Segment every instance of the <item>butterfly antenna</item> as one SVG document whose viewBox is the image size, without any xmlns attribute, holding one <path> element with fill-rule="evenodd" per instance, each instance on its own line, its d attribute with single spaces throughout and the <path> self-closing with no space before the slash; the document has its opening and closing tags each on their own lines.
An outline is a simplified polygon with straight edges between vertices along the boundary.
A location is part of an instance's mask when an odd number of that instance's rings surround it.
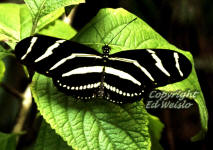
<svg viewBox="0 0 213 150">
<path fill-rule="evenodd" d="M 135 18 L 129 22 L 116 34 L 110 41 L 107 45 L 109 45 L 115 38 L 116 36 L 117 38 L 118 34 L 120 34 L 123 30 L 125 28 L 131 23 L 137 19 L 138 18 Z"/>
<path fill-rule="evenodd" d="M 105 43 L 103 38 L 100 33 L 95 26 L 94 24 L 94 27 L 96 31 L 100 37 L 102 42 L 106 45 L 106 43 Z"/>
</svg>

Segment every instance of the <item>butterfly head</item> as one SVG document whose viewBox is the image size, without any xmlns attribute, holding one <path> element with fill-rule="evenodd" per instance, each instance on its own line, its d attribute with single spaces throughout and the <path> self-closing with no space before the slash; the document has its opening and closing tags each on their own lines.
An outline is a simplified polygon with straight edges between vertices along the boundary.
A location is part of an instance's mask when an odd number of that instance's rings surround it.
<svg viewBox="0 0 213 150">
<path fill-rule="evenodd" d="M 104 55 L 108 55 L 111 49 L 108 45 L 104 45 L 102 48 L 103 52 Z"/>
</svg>

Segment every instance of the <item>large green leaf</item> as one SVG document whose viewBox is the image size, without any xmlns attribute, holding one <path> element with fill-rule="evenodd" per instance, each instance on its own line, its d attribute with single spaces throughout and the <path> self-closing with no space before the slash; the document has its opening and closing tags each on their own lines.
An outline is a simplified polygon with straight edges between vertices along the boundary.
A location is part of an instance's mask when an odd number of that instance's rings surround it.
<svg viewBox="0 0 213 150">
<path fill-rule="evenodd" d="M 1 9 L 0 18 L 0 40 L 5 42 L 11 46 L 11 48 L 14 48 L 17 42 L 26 37 L 30 36 L 32 32 L 33 25 L 32 21 L 32 17 L 29 10 L 25 5 L 5 3 L 6 4 L 0 4 L 0 11 Z M 35 29 L 35 32 L 37 32 L 43 28 L 47 25 L 55 20 L 59 17 L 64 13 L 64 9 L 60 9 L 58 10 L 53 12 L 41 18 L 38 23 Z"/>
<path fill-rule="evenodd" d="M 36 74 L 33 79 L 33 85 L 32 89 L 35 100 L 41 113 L 45 119 L 57 133 L 75 149 L 146 149 L 150 149 L 150 142 L 148 126 L 148 116 L 146 111 L 142 102 L 137 102 L 130 104 L 120 106 L 103 101 L 99 99 L 90 103 L 84 103 L 80 101 L 76 101 L 71 97 L 67 96 L 60 92 L 54 87 L 52 82 L 49 78 Z M 121 33 L 119 33 L 125 25 L 136 17 L 123 9 L 102 9 L 95 18 L 80 31 L 73 40 L 91 47 L 102 53 L 102 47 L 106 42 L 112 49 L 110 53 L 115 53 L 123 50 L 140 49 L 150 48 L 167 49 L 178 51 L 186 56 L 193 63 L 191 53 L 182 51 L 170 44 L 143 21 L 139 18 L 135 21 L 127 26 Z M 201 92 L 194 69 L 193 70 L 189 77 L 183 81 L 178 83 L 172 84 L 162 88 L 163 90 L 172 91 L 179 89 L 191 88 L 191 86 L 185 82 L 193 82 L 198 86 L 192 88 Z M 196 103 L 197 102 L 200 109 L 201 119 L 203 129 L 206 129 L 207 125 L 207 114 L 203 98 L 199 99 L 195 98 Z M 119 34 L 115 37 L 118 32 Z M 168 86 L 173 86 L 169 88 Z"/>
<path fill-rule="evenodd" d="M 34 150 L 73 150 L 72 148 L 68 146 L 66 142 L 64 141 L 63 140 L 60 136 L 56 134 L 54 130 L 52 129 L 51 128 L 45 121 L 43 121 L 40 129 L 39 134 L 37 138 L 36 143 L 34 147 Z"/>
<path fill-rule="evenodd" d="M 102 53 L 102 47 L 104 43 L 108 44 L 112 39 L 112 42 L 108 45 L 113 49 L 109 52 L 112 54 L 121 51 L 127 50 L 138 49 L 153 48 L 178 50 L 176 47 L 170 44 L 142 20 L 138 18 L 132 23 L 126 26 L 129 22 L 137 17 L 121 8 L 117 9 L 111 9 L 101 9 L 96 17 L 93 18 L 80 32 L 73 40 L 86 45 L 92 47 Z M 125 25 L 126 27 L 121 33 L 120 31 Z M 115 37 L 116 33 L 118 35 Z M 98 29 L 98 34 L 97 32 Z"/>
<path fill-rule="evenodd" d="M 148 130 L 148 118 L 147 113 L 144 108 L 143 104 L 139 102 L 131 105 L 126 105 L 120 106 L 99 100 L 89 103 L 85 103 L 80 101 L 76 101 L 71 97 L 59 92 L 53 84 L 51 79 L 41 75 L 36 74 L 33 79 L 33 86 L 32 91 L 39 110 L 44 118 L 59 135 L 71 146 L 75 149 L 98 149 L 110 150 L 117 149 L 150 149 L 150 140 Z"/>
<path fill-rule="evenodd" d="M 186 90 L 190 89 L 192 91 L 198 91 L 199 95 L 193 99 L 197 103 L 200 111 L 200 115 L 202 128 L 204 132 L 207 130 L 208 115 L 206 107 L 204 98 L 200 87 L 194 67 L 193 57 L 189 52 L 183 51 L 170 44 L 149 26 L 145 22 L 138 18 L 138 19 L 126 27 L 109 45 L 112 48 L 111 53 L 115 53 L 122 50 L 141 49 L 148 49 L 146 48 L 155 49 L 168 49 L 177 51 L 185 55 L 191 62 L 193 66 L 192 72 L 188 78 L 182 81 L 159 88 L 161 90 L 167 91 Z M 88 24 L 82 30 L 73 40 L 87 45 L 97 50 L 101 53 L 102 49 L 103 43 L 108 43 L 127 23 L 136 17 L 123 9 L 102 9 L 94 19 Z M 188 94 L 186 98 L 192 99 Z M 95 28 L 97 28 L 99 33 L 98 34 Z"/>
<path fill-rule="evenodd" d="M 0 132 L 0 146 L 1 150 L 15 150 L 16 148 L 16 135 L 12 134 L 8 134 Z"/>
<path fill-rule="evenodd" d="M 36 21 L 38 18 L 38 20 L 42 17 L 60 8 L 70 5 L 76 5 L 80 3 L 84 3 L 86 1 L 84 0 L 59 0 L 61 1 L 55 0 L 24 0 L 27 5 L 31 11 L 32 14 Z"/>
</svg>

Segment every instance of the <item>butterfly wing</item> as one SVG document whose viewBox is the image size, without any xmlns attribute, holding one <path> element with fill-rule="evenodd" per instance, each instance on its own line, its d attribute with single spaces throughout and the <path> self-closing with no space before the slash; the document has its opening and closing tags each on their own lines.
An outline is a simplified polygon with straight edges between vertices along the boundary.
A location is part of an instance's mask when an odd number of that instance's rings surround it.
<svg viewBox="0 0 213 150">
<path fill-rule="evenodd" d="M 99 53 L 98 52 L 93 50 L 93 49 L 78 43 L 67 40 L 58 39 L 58 38 L 51 37 L 40 35 L 36 36 L 34 36 L 26 38 L 17 44 L 15 48 L 15 54 L 17 58 L 21 61 L 21 63 L 31 67 L 36 71 L 42 74 L 48 75 L 48 72 L 51 67 L 62 59 L 73 54 L 73 58 L 74 57 L 78 54 L 80 54 L 85 55 L 83 54 L 99 55 Z"/>
<path fill-rule="evenodd" d="M 144 96 L 144 92 L 142 89 L 140 81 L 136 79 L 136 76 L 133 76 L 132 70 L 133 72 L 137 72 L 137 68 L 128 63 L 116 60 L 113 60 L 110 58 L 111 59 L 105 68 L 105 76 L 104 80 L 105 92 L 105 99 L 108 99 L 113 102 L 120 103 L 129 103 L 140 100 Z"/>
<path fill-rule="evenodd" d="M 189 60 L 182 54 L 174 51 L 168 50 L 162 50 L 158 49 L 152 50 L 147 50 L 135 50 L 125 51 L 117 53 L 110 55 L 108 66 L 113 73 L 106 73 L 105 81 L 109 88 L 106 88 L 105 90 L 106 95 L 110 95 L 110 99 L 117 101 L 121 103 L 133 102 L 139 100 L 148 92 L 154 88 L 177 82 L 187 78 L 191 71 L 192 66 Z M 114 88 L 112 87 L 116 87 L 116 91 Z"/>
<path fill-rule="evenodd" d="M 85 98 L 90 98 L 94 96 L 97 90 L 97 88 L 100 83 L 103 66 L 102 63 L 102 58 L 98 52 L 93 49 L 78 43 L 66 40 L 51 37 L 43 36 L 39 35 L 39 36 L 28 37 L 17 44 L 15 50 L 16 57 L 24 64 L 30 67 L 36 71 L 42 74 L 52 77 L 54 83 L 58 88 L 61 91 L 69 95 L 73 95 L 74 97 Z"/>
<path fill-rule="evenodd" d="M 120 103 L 130 103 L 141 99 L 144 95 L 146 93 L 154 88 L 183 80 L 190 74 L 192 66 L 189 60 L 183 54 L 169 50 L 133 50 L 120 52 L 109 56 L 109 58 L 103 58 L 98 52 L 88 47 L 78 43 L 45 36 L 34 36 L 25 39 L 18 43 L 15 49 L 15 53 L 18 59 L 24 64 L 32 68 L 39 73 L 52 77 L 54 83 L 59 90 L 69 95 L 82 99 L 88 99 L 93 98 L 99 95 L 99 92 L 103 92 L 100 95 L 110 101 Z M 107 59 L 107 61 L 103 60 Z"/>
</svg>

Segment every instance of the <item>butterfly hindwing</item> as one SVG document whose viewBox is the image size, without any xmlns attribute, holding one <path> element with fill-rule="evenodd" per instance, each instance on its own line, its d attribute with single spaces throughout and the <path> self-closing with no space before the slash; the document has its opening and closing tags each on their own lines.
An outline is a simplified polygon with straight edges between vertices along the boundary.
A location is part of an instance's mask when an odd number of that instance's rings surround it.
<svg viewBox="0 0 213 150">
<path fill-rule="evenodd" d="M 87 62 L 87 66 L 69 67 L 66 65 L 70 63 L 68 62 L 66 63 L 64 63 L 59 69 L 61 72 L 60 71 L 60 75 L 55 76 L 53 73 L 53 78 L 52 76 L 55 85 L 62 91 L 68 95 L 71 95 L 77 98 L 84 99 L 90 99 L 95 97 L 99 87 L 100 87 L 102 74 L 103 66 L 96 66 L 99 64 L 91 63 L 90 66 Z M 64 65 L 68 68 L 64 69 L 66 70 L 60 69 L 60 68 L 64 68 Z M 71 65 L 72 63 L 72 61 L 70 61 Z M 95 70 L 93 69 L 94 67 L 95 69 Z"/>
<path fill-rule="evenodd" d="M 116 60 L 112 61 L 110 61 L 111 57 L 109 58 L 109 62 L 107 65 L 105 69 L 105 78 L 104 82 L 105 88 L 106 98 L 110 99 L 113 101 L 117 100 L 118 99 L 122 100 L 123 103 L 132 102 L 141 99 L 142 96 L 143 98 L 144 90 L 141 84 L 138 79 L 136 78 L 140 76 L 140 70 L 132 64 Z M 137 74 L 137 72 L 139 76 L 133 76 Z"/>
</svg>

